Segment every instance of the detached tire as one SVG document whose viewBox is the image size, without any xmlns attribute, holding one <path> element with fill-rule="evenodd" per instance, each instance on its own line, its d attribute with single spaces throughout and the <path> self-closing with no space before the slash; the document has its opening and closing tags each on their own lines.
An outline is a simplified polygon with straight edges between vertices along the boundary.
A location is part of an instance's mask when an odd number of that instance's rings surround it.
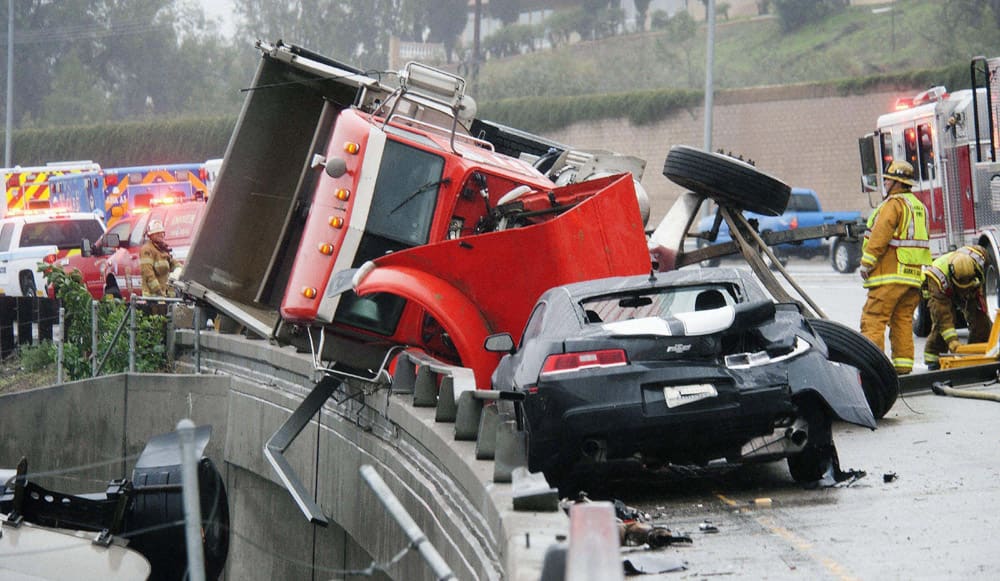
<svg viewBox="0 0 1000 581">
<path fill-rule="evenodd" d="M 741 210 L 746 210 L 770 216 L 782 215 L 787 206 L 791 190 L 788 185 L 744 162 L 725 155 L 709 152 L 683 145 L 672 146 L 665 161 L 663 173 L 665 177 L 697 194 L 712 198 L 720 204 Z"/>
<path fill-rule="evenodd" d="M 881 419 L 895 403 L 899 392 L 898 377 L 889 359 L 877 346 L 858 332 L 840 323 L 822 319 L 810 319 L 809 323 L 828 346 L 830 360 L 853 366 L 859 370 L 864 393 L 875 419 Z"/>
</svg>

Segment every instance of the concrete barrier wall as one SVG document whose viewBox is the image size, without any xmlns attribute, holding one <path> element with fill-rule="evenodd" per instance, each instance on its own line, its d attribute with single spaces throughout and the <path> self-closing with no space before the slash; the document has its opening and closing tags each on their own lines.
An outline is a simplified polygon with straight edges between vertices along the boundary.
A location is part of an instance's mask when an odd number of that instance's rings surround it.
<svg viewBox="0 0 1000 581">
<path fill-rule="evenodd" d="M 513 486 L 495 482 L 493 461 L 476 459 L 476 441 L 455 441 L 455 424 L 435 421 L 435 408 L 413 407 L 413 395 L 340 391 L 301 433 L 285 455 L 331 521 L 328 527 L 310 525 L 263 456 L 263 446 L 311 390 L 312 368 L 307 357 L 290 349 L 231 335 L 208 333 L 202 335 L 202 375 L 116 375 L 0 397 L 0 466 L 13 467 L 22 456 L 28 456 L 30 472 L 54 472 L 39 483 L 67 493 L 102 492 L 109 480 L 130 475 L 135 459 L 150 436 L 175 429 L 178 420 L 185 417 L 214 427 L 207 453 L 223 473 L 229 495 L 232 529 L 226 579 L 338 578 L 346 571 L 367 569 L 373 562 L 389 564 L 410 542 L 358 474 L 364 463 L 376 469 L 459 579 L 537 579 L 546 547 L 565 539 L 569 521 L 562 512 L 513 512 Z M 408 551 L 374 579 L 433 579 L 432 573 L 415 550 Z M 182 371 L 193 371 L 192 334 L 179 332 L 177 362 Z"/>
</svg>

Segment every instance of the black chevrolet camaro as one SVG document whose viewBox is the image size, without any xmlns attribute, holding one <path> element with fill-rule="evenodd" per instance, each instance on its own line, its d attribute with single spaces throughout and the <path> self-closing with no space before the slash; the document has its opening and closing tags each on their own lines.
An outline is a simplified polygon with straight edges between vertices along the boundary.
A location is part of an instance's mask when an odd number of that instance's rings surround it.
<svg viewBox="0 0 1000 581">
<path fill-rule="evenodd" d="M 796 304 L 775 304 L 747 269 L 718 268 L 683 270 L 639 276 L 609 278 L 556 287 L 541 295 L 517 345 L 509 334 L 492 335 L 485 343 L 491 351 L 507 351 L 493 375 L 493 389 L 523 392 L 518 415 L 528 433 L 529 468 L 559 482 L 578 464 L 631 458 L 648 465 L 705 465 L 719 459 L 734 463 L 787 459 L 792 477 L 799 482 L 815 481 L 839 467 L 830 424 L 836 419 L 870 428 L 877 426 L 857 368 L 834 361 L 815 320 L 805 319 Z M 819 321 L 828 334 L 831 322 Z"/>
</svg>

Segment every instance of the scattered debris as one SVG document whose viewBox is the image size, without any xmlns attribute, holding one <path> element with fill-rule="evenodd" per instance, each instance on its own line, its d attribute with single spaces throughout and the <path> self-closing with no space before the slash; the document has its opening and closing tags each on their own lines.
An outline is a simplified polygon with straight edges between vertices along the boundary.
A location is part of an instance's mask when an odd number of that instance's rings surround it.
<svg viewBox="0 0 1000 581">
<path fill-rule="evenodd" d="M 770 508 L 773 504 L 771 498 L 758 498 L 753 501 L 754 506 L 761 508 Z"/>
<path fill-rule="evenodd" d="M 885 483 L 889 483 L 895 481 L 898 477 L 896 473 L 894 472 L 883 473 L 883 482 Z"/>
<path fill-rule="evenodd" d="M 689 535 L 679 534 L 675 535 L 670 529 L 662 526 L 643 523 L 633 521 L 633 522 L 619 524 L 620 537 L 622 546 L 638 546 L 647 545 L 651 548 L 660 548 L 676 544 L 693 544 L 692 540 Z"/>
<path fill-rule="evenodd" d="M 655 574 L 673 572 L 686 570 L 687 564 L 685 561 L 673 555 L 662 553 L 644 553 L 640 554 L 633 554 L 623 559 L 623 563 L 625 574 L 630 576 L 632 575 Z"/>
<path fill-rule="evenodd" d="M 706 520 L 699 525 L 699 530 L 706 534 L 719 533 L 719 528 L 710 521 Z"/>
</svg>

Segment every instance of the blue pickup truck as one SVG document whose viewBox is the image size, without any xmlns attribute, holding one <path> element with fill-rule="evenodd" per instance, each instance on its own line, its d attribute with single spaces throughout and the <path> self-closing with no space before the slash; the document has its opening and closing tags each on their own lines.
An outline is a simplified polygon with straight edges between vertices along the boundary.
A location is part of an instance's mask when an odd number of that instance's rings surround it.
<svg viewBox="0 0 1000 581">
<path fill-rule="evenodd" d="M 781 216 L 768 216 L 744 211 L 744 216 L 751 221 L 756 220 L 758 232 L 764 233 L 846 222 L 856 222 L 862 219 L 861 212 L 830 212 L 822 210 L 818 196 L 814 190 L 805 188 L 792 188 L 787 207 Z M 774 249 L 777 257 L 784 263 L 790 255 L 807 258 L 819 255 L 829 255 L 833 268 L 839 272 L 850 273 L 857 269 L 860 263 L 860 242 L 837 239 L 829 240 L 827 245 L 823 238 L 813 238 L 779 245 Z M 697 230 L 703 234 L 711 231 L 715 217 L 714 212 L 699 222 Z M 723 221 L 720 225 L 718 234 L 714 243 L 722 243 L 731 241 L 728 225 Z M 699 238 L 699 246 L 713 243 Z M 713 266 L 719 263 L 717 258 L 708 263 Z"/>
</svg>

